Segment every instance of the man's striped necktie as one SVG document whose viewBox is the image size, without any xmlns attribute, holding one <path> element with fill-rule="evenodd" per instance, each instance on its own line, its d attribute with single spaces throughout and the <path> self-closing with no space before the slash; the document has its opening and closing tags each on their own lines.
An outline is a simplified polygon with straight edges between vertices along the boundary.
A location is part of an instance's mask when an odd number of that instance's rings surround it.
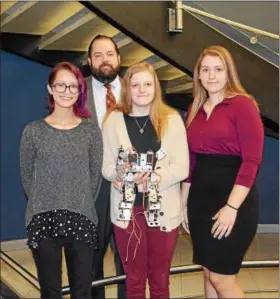
<svg viewBox="0 0 280 299">
<path fill-rule="evenodd" d="M 105 86 L 107 90 L 106 99 L 106 104 L 107 110 L 111 110 L 115 108 L 116 104 L 116 100 L 114 95 L 112 91 L 110 83 L 107 83 L 103 86 Z"/>
</svg>

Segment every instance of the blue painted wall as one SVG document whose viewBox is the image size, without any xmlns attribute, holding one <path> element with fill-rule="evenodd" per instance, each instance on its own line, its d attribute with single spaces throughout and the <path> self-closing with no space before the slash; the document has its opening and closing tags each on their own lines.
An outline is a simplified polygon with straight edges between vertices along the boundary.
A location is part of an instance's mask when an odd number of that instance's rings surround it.
<svg viewBox="0 0 280 299">
<path fill-rule="evenodd" d="M 1 52 L 1 241 L 26 238 L 25 223 L 25 216 L 26 200 L 21 185 L 19 170 L 19 145 L 21 133 L 25 125 L 30 121 L 42 118 L 47 114 L 46 105 L 46 84 L 50 68 L 5 52 Z M 278 140 L 266 137 L 265 144 L 263 162 L 261 166 L 257 180 L 257 184 L 259 189 L 261 203 L 260 208 L 260 223 L 267 224 L 275 224 L 279 222 L 279 218 L 278 214 L 279 208 L 278 198 L 279 188 L 278 170 L 279 164 L 279 147 Z"/>
<path fill-rule="evenodd" d="M 265 137 L 264 150 L 262 163 L 260 167 L 258 176 L 256 181 L 259 193 L 260 199 L 260 216 L 259 223 L 264 224 L 279 224 L 279 140 L 274 138 L 269 137 Z"/>
<path fill-rule="evenodd" d="M 8 53 L 1 51 L 1 241 L 5 240 L 22 239 L 26 237 L 25 226 L 25 215 L 26 199 L 22 191 L 19 169 L 19 145 L 21 133 L 25 125 L 29 122 L 44 117 L 49 112 L 45 108 L 47 103 L 46 98 L 47 92 L 46 85 L 50 68 Z"/>
</svg>

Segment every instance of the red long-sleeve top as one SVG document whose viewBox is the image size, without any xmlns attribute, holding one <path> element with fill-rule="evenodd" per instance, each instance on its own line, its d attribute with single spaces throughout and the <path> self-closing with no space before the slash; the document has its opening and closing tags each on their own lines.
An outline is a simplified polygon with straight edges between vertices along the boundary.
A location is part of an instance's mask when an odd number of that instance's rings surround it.
<svg viewBox="0 0 280 299">
<path fill-rule="evenodd" d="M 260 115 L 252 99 L 240 94 L 231 98 L 226 98 L 214 108 L 208 120 L 207 115 L 202 106 L 187 130 L 187 135 L 190 152 L 190 172 L 189 177 L 184 181 L 191 183 L 192 171 L 195 165 L 195 155 L 199 153 L 202 154 L 215 154 L 234 155 L 242 157 L 242 162 L 235 183 L 239 185 L 245 186 L 250 188 L 253 184 L 262 158 L 264 139 L 264 130 Z"/>
</svg>

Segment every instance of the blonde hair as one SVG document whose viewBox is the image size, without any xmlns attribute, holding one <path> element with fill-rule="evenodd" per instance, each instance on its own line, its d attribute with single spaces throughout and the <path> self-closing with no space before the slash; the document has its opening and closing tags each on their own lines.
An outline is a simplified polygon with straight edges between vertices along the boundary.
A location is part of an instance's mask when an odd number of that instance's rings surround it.
<svg viewBox="0 0 280 299">
<path fill-rule="evenodd" d="M 158 141 L 160 141 L 164 135 L 167 129 L 168 123 L 168 115 L 177 113 L 174 109 L 165 104 L 162 97 L 161 87 L 156 73 L 152 65 L 151 65 L 146 62 L 139 62 L 129 67 L 126 72 L 123 78 L 122 82 L 120 100 L 117 106 L 114 110 L 120 111 L 127 115 L 132 113 L 132 103 L 130 89 L 130 85 L 132 76 L 137 73 L 142 72 L 148 71 L 154 78 L 155 90 L 154 98 L 151 104 L 150 111 L 150 117 L 157 136 Z M 109 111 L 104 121 L 105 122 L 107 118 L 111 111 Z"/>
<path fill-rule="evenodd" d="M 188 115 L 186 124 L 188 128 L 195 117 L 198 111 L 208 98 L 208 93 L 201 83 L 199 77 L 200 70 L 202 61 L 206 55 L 219 57 L 227 71 L 228 79 L 225 88 L 224 92 L 226 97 L 231 97 L 237 95 L 245 95 L 252 99 L 254 102 L 258 111 L 259 109 L 256 101 L 252 95 L 248 94 L 241 84 L 232 55 L 230 54 L 228 50 L 221 46 L 211 46 L 203 50 L 196 63 L 194 71 L 193 86 L 193 98 L 194 98 L 191 109 Z"/>
</svg>

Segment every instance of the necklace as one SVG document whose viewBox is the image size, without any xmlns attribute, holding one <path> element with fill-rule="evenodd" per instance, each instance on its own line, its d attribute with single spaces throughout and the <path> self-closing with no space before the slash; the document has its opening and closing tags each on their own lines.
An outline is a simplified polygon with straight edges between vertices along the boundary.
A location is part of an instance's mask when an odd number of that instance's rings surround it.
<svg viewBox="0 0 280 299">
<path fill-rule="evenodd" d="M 139 131 L 142 135 L 144 133 L 144 129 L 149 119 L 149 116 L 142 127 L 140 126 L 136 118 L 134 117 L 133 117 L 136 123 L 140 130 Z"/>
</svg>

